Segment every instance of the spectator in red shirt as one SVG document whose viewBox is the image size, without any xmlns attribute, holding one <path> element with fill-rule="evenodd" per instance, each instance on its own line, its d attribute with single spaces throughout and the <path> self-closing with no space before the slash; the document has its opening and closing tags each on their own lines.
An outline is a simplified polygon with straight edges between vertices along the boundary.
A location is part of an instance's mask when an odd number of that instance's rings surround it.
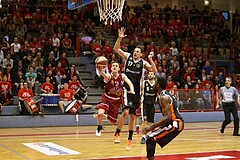
<svg viewBox="0 0 240 160">
<path fill-rule="evenodd" d="M 66 108 L 71 101 L 75 99 L 74 97 L 74 93 L 72 89 L 69 89 L 69 87 L 68 83 L 64 83 L 63 89 L 60 91 L 60 94 L 59 107 L 62 112 L 63 113 L 64 113 Z"/>
<path fill-rule="evenodd" d="M 97 39 L 95 42 L 95 43 L 92 48 L 92 51 L 95 55 L 97 57 L 102 55 L 102 46 L 100 44 L 100 40 Z"/>
<path fill-rule="evenodd" d="M 112 55 L 112 47 L 107 39 L 105 42 L 104 50 L 105 56 L 109 61 L 110 58 L 111 53 Z"/>
<path fill-rule="evenodd" d="M 185 43 L 182 49 L 182 53 L 183 52 L 187 54 L 189 54 L 191 50 L 189 46 L 188 48 L 188 43 Z"/>
<path fill-rule="evenodd" d="M 156 47 L 154 42 L 151 42 L 150 45 L 147 46 L 146 53 L 146 58 L 149 54 L 149 53 L 153 51 L 155 56 L 157 56 L 158 52 L 157 47 Z"/>
<path fill-rule="evenodd" d="M 57 66 L 55 68 L 55 72 L 60 71 L 60 73 L 63 77 L 66 73 L 66 72 L 64 68 L 62 67 L 62 63 L 59 61 L 58 60 Z"/>
<path fill-rule="evenodd" d="M 172 89 L 175 84 L 173 80 L 172 81 L 172 76 L 168 75 L 167 78 L 167 84 L 166 89 L 168 90 Z"/>
<path fill-rule="evenodd" d="M 32 53 L 36 53 L 37 51 L 41 49 L 40 41 L 39 43 L 37 37 L 33 37 L 33 41 L 31 42 L 30 43 L 30 51 L 31 49 Z"/>
<path fill-rule="evenodd" d="M 78 81 L 77 80 L 77 75 L 75 75 L 72 77 L 72 81 L 69 82 L 69 88 L 71 89 L 75 92 L 77 89 L 82 86 L 80 82 Z M 75 94 L 76 94 L 77 93 L 75 93 Z"/>
<path fill-rule="evenodd" d="M 72 44 L 72 40 L 69 38 L 69 34 L 67 33 L 65 33 L 65 36 L 62 40 L 62 45 L 63 53 L 64 51 L 67 55 L 71 54 L 74 55 L 73 52 Z"/>
<path fill-rule="evenodd" d="M 11 83 L 7 81 L 7 75 L 3 75 L 3 81 L 0 81 L 0 100 L 3 106 L 4 105 L 11 104 L 13 99 L 11 91 L 12 87 Z"/>
<path fill-rule="evenodd" d="M 213 83 L 211 80 L 211 79 L 210 75 L 206 75 L 206 79 L 202 81 L 202 85 L 203 87 L 207 85 L 205 84 L 209 84 L 210 88 L 214 88 Z"/>
<path fill-rule="evenodd" d="M 23 88 L 21 88 L 18 92 L 18 96 L 19 102 L 21 106 L 20 111 L 21 114 L 25 115 L 29 115 L 29 113 L 26 108 L 24 104 L 24 101 L 30 98 L 33 99 L 34 97 L 32 90 L 29 88 L 28 89 L 28 84 L 29 83 L 25 82 L 24 81 Z"/>
<path fill-rule="evenodd" d="M 51 94 L 53 92 L 54 88 L 53 84 L 50 83 L 50 79 L 51 80 L 49 76 L 48 76 L 45 78 L 45 82 L 40 86 L 42 87 L 40 87 L 42 92 L 46 94 Z"/>
<path fill-rule="evenodd" d="M 188 67 L 185 74 L 184 73 L 184 77 L 183 77 L 186 82 L 187 76 L 191 76 L 190 77 L 192 80 L 196 78 L 195 77 L 194 73 L 191 68 L 192 67 Z"/>
</svg>

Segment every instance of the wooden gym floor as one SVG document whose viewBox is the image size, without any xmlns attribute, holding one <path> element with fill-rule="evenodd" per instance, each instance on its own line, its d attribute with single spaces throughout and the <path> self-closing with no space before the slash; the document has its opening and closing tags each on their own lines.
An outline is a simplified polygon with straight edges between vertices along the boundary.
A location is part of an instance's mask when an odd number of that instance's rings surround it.
<svg viewBox="0 0 240 160">
<path fill-rule="evenodd" d="M 124 126 L 121 136 L 121 144 L 113 144 L 113 136 L 116 126 L 110 125 L 106 125 L 101 137 L 96 137 L 95 132 L 96 126 L 85 126 L 63 127 L 26 128 L 4 128 L 0 129 L 0 160 L 71 160 L 94 159 L 146 159 L 145 145 L 140 144 L 141 134 L 135 135 L 133 137 L 133 145 L 131 151 L 125 151 L 125 144 L 128 132 L 127 133 L 128 127 Z M 168 145 L 163 149 L 158 146 L 156 148 L 156 159 L 168 159 L 172 160 L 183 159 L 193 159 L 185 157 L 213 157 L 222 156 L 223 158 L 230 157 L 230 159 L 240 159 L 240 137 L 236 137 L 232 136 L 233 127 L 231 123 L 226 129 L 224 134 L 219 133 L 219 128 L 222 122 L 209 122 L 207 123 L 186 123 L 184 131 Z M 49 141 L 50 142 L 78 152 L 82 154 L 55 155 L 46 155 L 23 144 L 28 143 L 39 143 L 43 141 L 46 147 Z M 60 149 L 55 149 L 56 152 L 61 152 Z M 203 159 L 208 160 L 207 158 Z"/>
</svg>

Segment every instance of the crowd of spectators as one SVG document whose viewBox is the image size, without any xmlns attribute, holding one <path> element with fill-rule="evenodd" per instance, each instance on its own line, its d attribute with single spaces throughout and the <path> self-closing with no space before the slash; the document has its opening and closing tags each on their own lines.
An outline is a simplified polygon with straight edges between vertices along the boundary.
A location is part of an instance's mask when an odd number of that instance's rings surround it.
<svg viewBox="0 0 240 160">
<path fill-rule="evenodd" d="M 80 54 L 85 51 L 91 51 L 94 56 L 98 56 L 103 55 L 109 59 L 109 64 L 116 60 L 120 62 L 122 72 L 124 61 L 112 50 L 112 46 L 106 32 L 106 28 L 110 27 L 99 23 L 99 15 L 96 11 L 98 7 L 96 3 L 85 6 L 80 10 L 68 11 L 66 1 L 57 0 L 55 7 L 43 6 L 38 6 L 35 4 L 30 4 L 25 0 L 21 0 L 17 4 L 4 5 L 0 10 L 1 15 L 0 20 L 0 31 L 1 35 L 0 50 L 1 74 L 0 79 L 3 75 L 7 75 L 9 81 L 17 91 L 23 81 L 28 81 L 30 86 L 36 92 L 35 86 L 40 86 L 45 80 L 46 75 L 51 77 L 51 82 L 54 82 L 54 94 L 59 92 L 58 86 L 65 81 L 70 81 L 72 76 L 77 72 L 74 66 L 69 67 L 69 63 L 66 57 L 77 55 L 76 48 L 80 47 Z M 210 44 L 215 48 L 223 47 L 228 48 L 230 44 L 238 39 L 238 34 L 231 36 L 230 31 L 221 12 L 215 12 L 213 8 L 211 11 L 207 5 L 204 10 L 200 11 L 193 5 L 191 9 L 186 6 L 179 9 L 175 6 L 171 7 L 167 4 L 163 9 L 159 7 L 157 1 L 153 6 L 147 2 L 133 7 L 129 7 L 126 0 L 123 10 L 123 20 L 120 22 L 115 22 L 111 27 L 111 31 L 112 35 L 117 35 L 117 29 L 122 26 L 127 28 L 127 37 L 121 45 L 123 50 L 129 52 L 133 52 L 134 48 L 140 45 L 145 58 L 152 50 L 155 55 L 155 61 L 158 67 L 157 74 L 167 78 L 168 82 L 167 88 L 170 89 L 175 85 L 179 88 L 195 88 L 195 84 L 199 84 L 201 88 L 205 88 L 206 84 L 210 84 L 211 88 L 219 87 L 223 85 L 224 74 L 217 73 L 206 57 L 206 53 L 197 47 L 203 47 Z M 97 76 L 97 81 L 100 88 L 103 88 L 101 78 Z M 236 10 L 235 18 L 238 20 L 240 16 Z M 239 25 L 235 20 L 234 27 Z M 234 33 L 238 33 L 238 29 L 234 29 Z M 81 76 L 77 79 L 81 80 Z"/>
</svg>

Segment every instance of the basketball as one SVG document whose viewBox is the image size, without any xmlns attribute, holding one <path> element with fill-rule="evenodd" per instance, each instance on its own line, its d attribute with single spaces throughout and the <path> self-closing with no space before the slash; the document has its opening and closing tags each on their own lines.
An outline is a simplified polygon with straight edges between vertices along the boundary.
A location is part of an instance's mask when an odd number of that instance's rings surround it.
<svg viewBox="0 0 240 160">
<path fill-rule="evenodd" d="M 96 66 L 102 66 L 103 67 L 108 65 L 108 61 L 106 57 L 102 56 L 100 56 L 96 58 L 95 62 Z"/>
</svg>

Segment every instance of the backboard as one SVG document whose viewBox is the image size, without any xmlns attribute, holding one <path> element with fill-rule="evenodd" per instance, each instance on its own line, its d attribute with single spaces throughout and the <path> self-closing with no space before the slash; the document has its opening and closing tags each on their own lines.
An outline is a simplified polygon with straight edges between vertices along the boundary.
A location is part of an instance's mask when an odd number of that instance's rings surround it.
<svg viewBox="0 0 240 160">
<path fill-rule="evenodd" d="M 82 7 L 89 4 L 96 2 L 98 0 L 68 0 L 68 9 L 70 10 L 74 10 L 78 8 Z"/>
</svg>

